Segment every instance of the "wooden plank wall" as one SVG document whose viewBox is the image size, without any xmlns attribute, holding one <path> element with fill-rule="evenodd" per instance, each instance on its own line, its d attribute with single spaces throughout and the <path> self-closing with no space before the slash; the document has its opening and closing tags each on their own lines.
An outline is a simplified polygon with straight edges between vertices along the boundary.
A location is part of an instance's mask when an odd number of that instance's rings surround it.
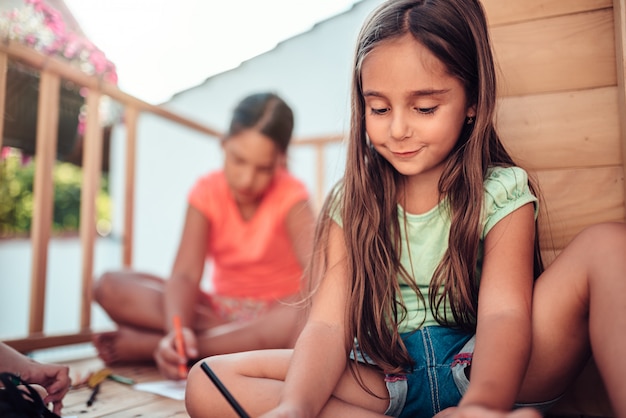
<svg viewBox="0 0 626 418">
<path fill-rule="evenodd" d="M 543 201 L 540 217 L 542 244 L 546 261 L 551 262 L 556 254 L 583 228 L 593 223 L 626 220 L 624 173 L 624 156 L 626 132 L 622 132 L 626 112 L 624 108 L 623 51 L 623 43 L 615 35 L 622 33 L 625 18 L 620 16 L 622 0 L 482 0 L 488 16 L 495 55 L 499 69 L 499 93 L 498 128 L 503 140 L 518 162 L 539 180 Z"/>
</svg>

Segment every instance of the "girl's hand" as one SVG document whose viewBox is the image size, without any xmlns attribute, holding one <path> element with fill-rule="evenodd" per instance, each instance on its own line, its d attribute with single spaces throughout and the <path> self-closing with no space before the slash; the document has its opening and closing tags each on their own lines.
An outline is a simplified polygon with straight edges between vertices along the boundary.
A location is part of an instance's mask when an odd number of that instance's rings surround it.
<svg viewBox="0 0 626 418">
<path fill-rule="evenodd" d="M 458 407 L 451 407 L 443 410 L 434 416 L 433 418 L 541 418 L 541 414 L 536 410 L 532 408 L 522 408 L 512 411 L 507 412 L 503 411 L 489 409 L 484 407 L 473 405 L 468 406 Z"/>
<path fill-rule="evenodd" d="M 24 360 L 19 366 L 19 373 L 22 380 L 30 384 L 37 384 L 45 388 L 46 393 L 42 395 L 43 400 L 46 405 L 52 402 L 53 406 L 53 412 L 60 415 L 63 404 L 62 401 L 70 386 L 69 367 L 53 364 L 39 363 L 32 360 Z"/>
<path fill-rule="evenodd" d="M 197 357 L 197 341 L 193 331 L 188 328 L 183 328 L 182 331 L 184 343 L 185 355 L 180 357 L 177 350 L 175 332 L 172 331 L 162 338 L 157 348 L 154 353 L 154 359 L 161 374 L 168 379 L 175 380 L 179 380 L 186 379 L 187 375 L 187 365 L 188 359 Z M 184 367 L 185 373 L 181 372 Z"/>
</svg>

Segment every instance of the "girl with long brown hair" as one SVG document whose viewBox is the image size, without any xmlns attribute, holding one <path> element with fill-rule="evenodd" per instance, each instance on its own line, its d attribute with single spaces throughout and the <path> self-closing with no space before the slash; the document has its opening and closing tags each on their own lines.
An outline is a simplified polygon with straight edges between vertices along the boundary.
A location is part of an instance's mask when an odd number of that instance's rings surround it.
<svg viewBox="0 0 626 418">
<path fill-rule="evenodd" d="M 319 218 L 311 273 L 314 285 L 309 318 L 293 350 L 255 352 L 210 358 L 208 362 L 253 416 L 273 417 L 429 417 L 437 414 L 465 416 L 511 410 L 517 403 L 535 407 L 513 413 L 531 416 L 552 406 L 583 366 L 592 351 L 608 386 L 617 416 L 626 416 L 626 386 L 619 384 L 625 368 L 619 358 L 626 322 L 626 305 L 621 300 L 626 291 L 626 227 L 622 224 L 601 224 L 582 232 L 544 272 L 538 250 L 536 219 L 539 206 L 535 185 L 504 149 L 495 128 L 496 84 L 494 65 L 483 8 L 477 0 L 394 0 L 383 3 L 365 22 L 357 42 L 352 91 L 352 115 L 344 179 L 329 196 Z M 197 366 L 189 374 L 186 404 L 192 417 L 227 416 L 233 412 Z"/>
</svg>

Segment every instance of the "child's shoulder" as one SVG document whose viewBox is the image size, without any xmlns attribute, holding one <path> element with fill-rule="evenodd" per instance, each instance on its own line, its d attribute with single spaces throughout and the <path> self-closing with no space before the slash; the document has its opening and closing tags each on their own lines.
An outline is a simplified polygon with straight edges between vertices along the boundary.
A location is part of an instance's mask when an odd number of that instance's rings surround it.
<svg viewBox="0 0 626 418">
<path fill-rule="evenodd" d="M 219 170 L 208 172 L 198 177 L 193 184 L 189 192 L 189 199 L 196 203 L 209 201 L 218 197 L 224 197 L 228 190 L 228 186 L 223 171 Z"/>
</svg>

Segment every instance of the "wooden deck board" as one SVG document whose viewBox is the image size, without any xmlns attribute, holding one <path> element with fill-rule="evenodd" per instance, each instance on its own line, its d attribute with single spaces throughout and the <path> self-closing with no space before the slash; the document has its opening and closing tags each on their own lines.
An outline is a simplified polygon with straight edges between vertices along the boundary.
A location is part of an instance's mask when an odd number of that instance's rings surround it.
<svg viewBox="0 0 626 418">
<path fill-rule="evenodd" d="M 85 406 L 92 390 L 85 386 L 70 390 L 64 400 L 63 416 L 75 416 L 79 418 L 136 418 L 140 417 L 161 418 L 189 418 L 184 405 L 184 401 L 175 400 L 150 393 L 136 390 L 131 386 L 106 379 L 101 388 L 96 401 L 91 407 Z M 600 377 L 592 360 L 579 378 L 546 418 L 578 418 L 611 417 L 615 416 L 612 411 Z M 114 367 L 110 367 L 115 374 L 131 378 L 137 383 L 149 382 L 163 380 L 155 366 L 143 364 Z M 85 376 L 104 367 L 103 362 L 96 357 L 58 363 L 68 365 L 73 379 L 77 376 Z M 588 394 L 590 386 L 595 393 Z M 588 411 L 592 413 L 584 414 L 580 411 Z M 581 383 L 584 379 L 588 383 Z"/>
<path fill-rule="evenodd" d="M 184 401 L 175 400 L 150 393 L 136 390 L 131 386 L 111 380 L 105 380 L 102 384 L 96 400 L 92 406 L 88 407 L 86 403 L 91 393 L 91 389 L 85 386 L 70 389 L 64 400 L 64 407 L 61 416 L 75 416 L 81 418 L 90 418 L 109 417 L 120 418 L 143 417 L 165 418 L 170 417 L 189 417 L 185 410 Z M 111 366 L 113 373 L 126 377 L 131 378 L 137 383 L 149 382 L 163 380 L 155 366 L 148 364 Z M 77 360 L 62 362 L 70 367 L 70 376 L 74 379 L 79 379 L 106 366 L 97 357 Z"/>
</svg>

